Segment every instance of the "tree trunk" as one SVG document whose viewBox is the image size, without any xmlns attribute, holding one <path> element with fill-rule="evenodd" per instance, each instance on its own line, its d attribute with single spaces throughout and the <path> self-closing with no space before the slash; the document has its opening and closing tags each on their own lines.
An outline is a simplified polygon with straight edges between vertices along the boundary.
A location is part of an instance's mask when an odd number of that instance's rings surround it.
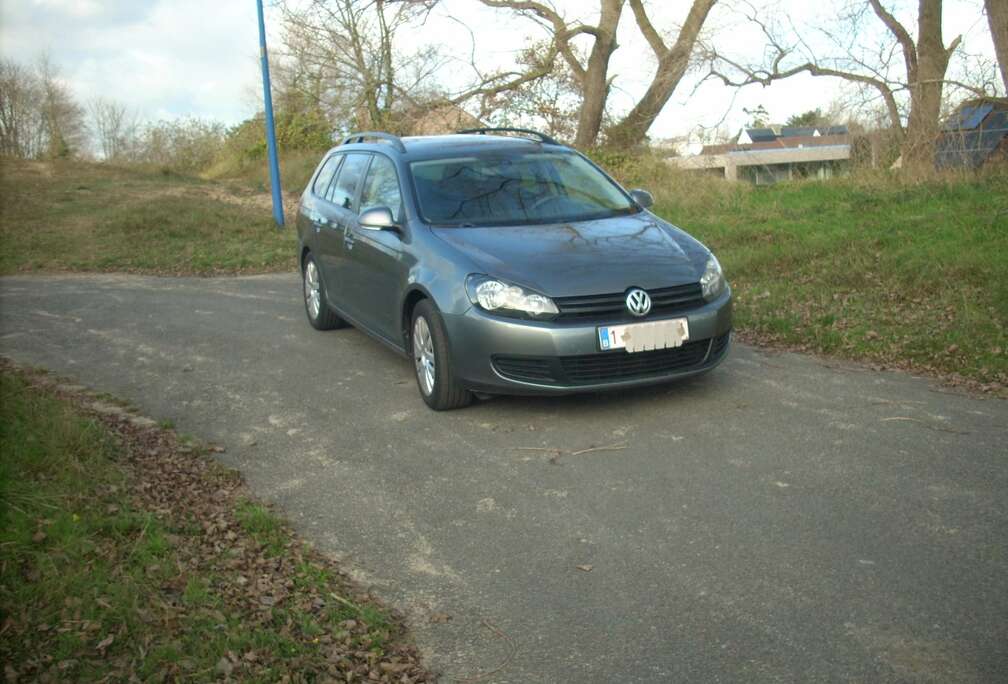
<svg viewBox="0 0 1008 684">
<path fill-rule="evenodd" d="M 608 68 L 610 57 L 617 47 L 616 32 L 625 0 L 601 0 L 601 16 L 596 31 L 595 40 L 587 64 L 582 84 L 582 105 L 579 115 L 575 143 L 576 147 L 584 149 L 594 145 L 600 131 L 609 89 Z"/>
<path fill-rule="evenodd" d="M 1008 2 L 1004 0 L 985 0 L 985 5 L 992 38 L 1005 92 L 1008 94 Z"/>
<path fill-rule="evenodd" d="M 610 144 L 629 146 L 637 145 L 643 142 L 647 132 L 676 89 L 688 66 L 699 33 L 708 14 L 717 0 L 694 0 L 674 46 L 660 54 L 658 68 L 648 89 L 632 110 L 617 124 L 608 130 L 607 137 Z"/>
<path fill-rule="evenodd" d="M 919 0 L 918 33 L 916 48 L 916 63 L 908 74 L 911 99 L 906 134 L 903 144 L 903 161 L 905 167 L 923 169 L 933 167 L 934 157 L 934 146 L 939 130 L 943 84 L 951 52 L 955 46 L 947 50 L 943 43 L 941 26 L 942 0 Z"/>
</svg>

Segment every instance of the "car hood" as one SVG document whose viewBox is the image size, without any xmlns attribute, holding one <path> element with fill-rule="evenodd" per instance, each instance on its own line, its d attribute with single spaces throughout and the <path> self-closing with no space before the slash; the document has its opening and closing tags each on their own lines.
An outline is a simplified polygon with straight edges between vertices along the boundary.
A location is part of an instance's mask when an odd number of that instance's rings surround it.
<svg viewBox="0 0 1008 684">
<path fill-rule="evenodd" d="M 579 222 L 536 225 L 489 227 L 452 227 L 432 228 L 434 234 L 474 261 L 485 274 L 531 288 L 546 295 L 557 297 L 621 292 L 633 286 L 651 289 L 697 282 L 705 265 L 707 250 L 689 235 L 646 212 L 634 215 Z"/>
</svg>

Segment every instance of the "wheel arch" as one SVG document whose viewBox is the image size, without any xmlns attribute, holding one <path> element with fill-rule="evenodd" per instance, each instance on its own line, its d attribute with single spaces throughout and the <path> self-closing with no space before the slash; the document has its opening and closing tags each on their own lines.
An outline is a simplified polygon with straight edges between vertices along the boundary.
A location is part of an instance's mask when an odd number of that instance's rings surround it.
<svg viewBox="0 0 1008 684">
<path fill-rule="evenodd" d="M 404 347 L 408 354 L 413 311 L 419 302 L 428 299 L 436 303 L 431 293 L 425 288 L 414 282 L 406 292 L 403 298 L 400 320 L 401 334 Z"/>
</svg>

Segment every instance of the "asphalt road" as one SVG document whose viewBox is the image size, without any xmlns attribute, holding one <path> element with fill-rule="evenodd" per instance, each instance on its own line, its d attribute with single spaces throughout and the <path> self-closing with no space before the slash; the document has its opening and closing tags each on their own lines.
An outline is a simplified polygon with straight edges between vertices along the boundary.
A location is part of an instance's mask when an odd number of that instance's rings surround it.
<svg viewBox="0 0 1008 684">
<path fill-rule="evenodd" d="M 298 528 L 410 615 L 430 665 L 445 672 L 447 681 L 501 668 L 484 682 L 1005 681 L 1008 664 L 1008 402 L 950 395 L 924 379 L 738 346 L 720 369 L 700 379 L 641 391 L 551 399 L 500 398 L 457 412 L 434 414 L 420 402 L 408 363 L 354 330 L 315 333 L 305 321 L 296 275 L 229 279 L 163 279 L 126 276 L 5 278 L 0 281 L 0 353 L 21 362 L 41 365 L 127 399 L 154 417 L 228 448 L 222 459 L 243 471 L 256 491 L 283 508 Z M 623 449 L 571 452 L 611 444 Z M 449 622 L 430 622 L 434 614 L 448 614 Z"/>
</svg>

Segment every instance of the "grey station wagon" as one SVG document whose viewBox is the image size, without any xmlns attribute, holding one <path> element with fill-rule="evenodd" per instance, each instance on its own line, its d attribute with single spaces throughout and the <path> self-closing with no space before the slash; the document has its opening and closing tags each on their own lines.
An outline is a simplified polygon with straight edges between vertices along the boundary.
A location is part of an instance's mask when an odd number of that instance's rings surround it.
<svg viewBox="0 0 1008 684">
<path fill-rule="evenodd" d="M 647 210 L 654 200 L 643 190 L 626 191 L 584 156 L 542 134 L 520 129 L 475 129 L 452 135 L 401 138 L 385 133 L 356 133 L 326 154 L 301 197 L 297 219 L 304 296 L 308 321 L 319 331 L 351 324 L 412 360 L 421 397 L 434 410 L 458 408 L 485 394 L 554 394 L 627 388 L 703 373 L 717 366 L 728 351 L 732 324 L 731 292 L 716 258 L 697 240 Z"/>
</svg>

